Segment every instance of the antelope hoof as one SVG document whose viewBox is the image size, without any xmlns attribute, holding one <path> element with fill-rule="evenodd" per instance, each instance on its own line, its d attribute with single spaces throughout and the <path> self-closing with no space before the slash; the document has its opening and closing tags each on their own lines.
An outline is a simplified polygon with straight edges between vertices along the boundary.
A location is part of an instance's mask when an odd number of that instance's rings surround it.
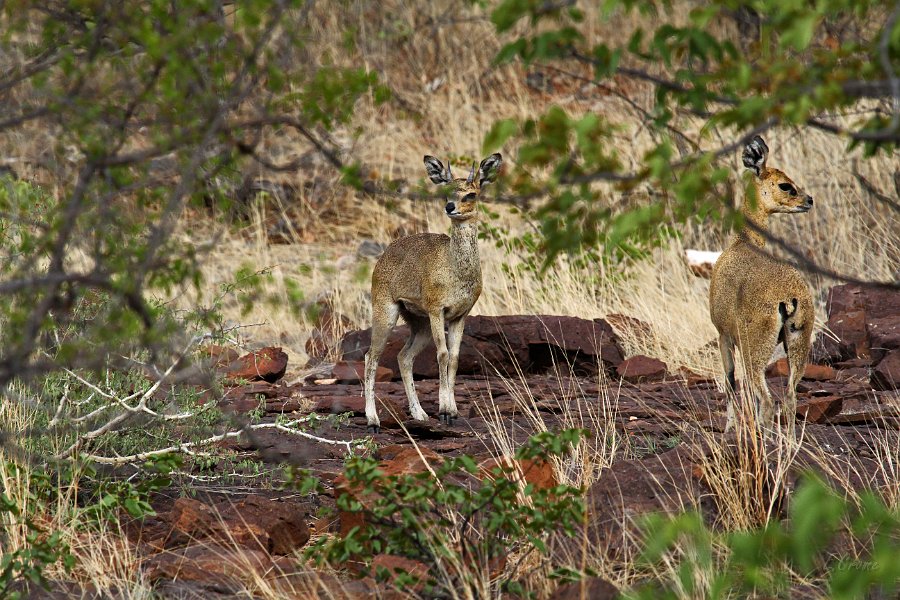
<svg viewBox="0 0 900 600">
<path fill-rule="evenodd" d="M 367 428 L 367 433 L 374 434 L 379 434 L 381 429 L 379 425 L 368 425 Z"/>
<path fill-rule="evenodd" d="M 454 425 L 456 418 L 457 420 L 457 415 L 453 415 L 449 413 L 439 413 L 439 421 L 443 424 L 450 426 Z"/>
</svg>

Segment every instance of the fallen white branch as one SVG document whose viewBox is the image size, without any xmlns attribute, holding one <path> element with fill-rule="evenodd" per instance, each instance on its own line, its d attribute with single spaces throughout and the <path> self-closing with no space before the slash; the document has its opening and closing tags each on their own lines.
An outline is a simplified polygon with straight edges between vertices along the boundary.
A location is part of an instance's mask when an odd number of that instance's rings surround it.
<svg viewBox="0 0 900 600">
<path fill-rule="evenodd" d="M 154 457 L 177 452 L 188 454 L 194 454 L 193 449 L 231 439 L 236 439 L 250 431 L 272 429 L 313 440 L 320 443 L 345 446 L 348 453 L 352 452 L 355 444 L 358 448 L 361 443 L 352 441 L 333 440 L 314 435 L 295 428 L 301 424 L 309 421 L 308 416 L 285 423 L 266 423 L 250 425 L 240 430 L 232 431 L 210 437 L 194 442 L 186 442 L 172 445 L 167 447 L 130 455 L 110 457 L 92 454 L 82 454 L 81 457 L 97 463 L 111 465 L 121 465 L 145 461 Z M 64 453 L 57 458 L 69 455 Z"/>
</svg>

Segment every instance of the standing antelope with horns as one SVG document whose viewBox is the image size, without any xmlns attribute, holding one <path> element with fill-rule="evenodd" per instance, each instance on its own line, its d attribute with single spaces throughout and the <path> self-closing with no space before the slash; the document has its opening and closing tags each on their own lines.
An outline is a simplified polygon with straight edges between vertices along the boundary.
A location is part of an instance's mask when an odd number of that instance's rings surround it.
<svg viewBox="0 0 900 600">
<path fill-rule="evenodd" d="M 410 326 L 410 336 L 397 357 L 412 419 L 427 420 L 416 393 L 412 370 L 414 359 L 431 339 L 435 342 L 439 372 L 439 420 L 450 425 L 458 415 L 454 394 L 454 383 L 465 318 L 481 294 L 482 278 L 478 247 L 477 200 L 483 188 L 496 177 L 502 161 L 501 154 L 495 153 L 483 160 L 477 168 L 474 164 L 467 178 L 453 178 L 448 164 L 446 169 L 436 157 L 425 155 L 424 160 L 427 174 L 433 183 L 452 187 L 452 195 L 444 208 L 451 221 L 451 235 L 428 233 L 415 234 L 396 240 L 386 249 L 373 270 L 371 291 L 372 315 L 371 346 L 365 358 L 364 389 L 368 427 L 371 432 L 379 432 L 380 424 L 376 409 L 374 384 L 377 366 L 388 337 L 399 316 Z"/>
<path fill-rule="evenodd" d="M 726 431 L 735 424 L 735 405 L 734 350 L 736 344 L 740 348 L 750 389 L 757 401 L 756 414 L 758 427 L 770 427 L 774 419 L 774 405 L 766 383 L 764 370 L 778 343 L 782 344 L 787 355 L 790 369 L 784 416 L 793 420 L 796 404 L 796 386 L 802 376 L 810 348 L 814 319 L 814 308 L 808 284 L 797 269 L 764 253 L 765 233 L 768 229 L 770 215 L 774 213 L 806 213 L 813 207 L 813 197 L 803 192 L 784 172 L 766 166 L 769 149 L 761 137 L 756 136 L 745 146 L 742 156 L 743 164 L 755 174 L 750 197 L 744 200 L 741 210 L 745 223 L 714 265 L 710 287 L 710 312 L 712 321 L 719 333 L 719 346 L 727 381 L 728 405 Z"/>
</svg>

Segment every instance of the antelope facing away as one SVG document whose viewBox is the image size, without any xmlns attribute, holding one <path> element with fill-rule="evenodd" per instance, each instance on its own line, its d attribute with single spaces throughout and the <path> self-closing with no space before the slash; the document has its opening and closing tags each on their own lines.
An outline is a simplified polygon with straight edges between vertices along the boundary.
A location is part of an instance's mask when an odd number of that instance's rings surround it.
<svg viewBox="0 0 900 600">
<path fill-rule="evenodd" d="M 755 174 L 752 193 L 744 201 L 741 210 L 745 223 L 715 263 L 710 283 L 710 312 L 712 321 L 719 333 L 719 347 L 727 380 L 728 405 L 726 430 L 732 429 L 735 421 L 734 347 L 738 346 L 742 356 L 750 389 L 756 401 L 757 427 L 771 427 L 774 419 L 774 405 L 766 383 L 764 371 L 778 343 L 782 344 L 788 359 L 790 371 L 784 415 L 792 421 L 796 405 L 796 386 L 802 376 L 810 348 L 814 319 L 814 308 L 808 285 L 797 269 L 766 254 L 763 248 L 770 215 L 774 213 L 806 213 L 813 207 L 813 198 L 804 192 L 782 171 L 767 167 L 768 148 L 761 137 L 755 136 L 745 147 L 742 154 L 743 164 Z"/>
<path fill-rule="evenodd" d="M 502 161 L 501 154 L 495 153 L 485 159 L 464 178 L 453 178 L 449 164 L 445 167 L 437 158 L 425 155 L 424 160 L 427 174 L 434 184 L 451 186 L 452 194 L 444 208 L 451 221 L 451 235 L 428 233 L 416 234 L 399 239 L 390 244 L 376 264 L 372 276 L 372 315 L 371 346 L 365 358 L 364 389 L 368 427 L 371 432 L 379 432 L 380 424 L 376 409 L 374 387 L 376 368 L 389 335 L 399 316 L 410 326 L 410 336 L 397 357 L 412 419 L 428 420 L 418 400 L 412 374 L 413 360 L 432 338 L 436 346 L 439 376 L 439 420 L 450 425 L 458 415 L 454 394 L 454 383 L 465 319 L 482 291 L 482 278 L 478 247 L 477 202 L 482 189 L 495 178 Z"/>
</svg>

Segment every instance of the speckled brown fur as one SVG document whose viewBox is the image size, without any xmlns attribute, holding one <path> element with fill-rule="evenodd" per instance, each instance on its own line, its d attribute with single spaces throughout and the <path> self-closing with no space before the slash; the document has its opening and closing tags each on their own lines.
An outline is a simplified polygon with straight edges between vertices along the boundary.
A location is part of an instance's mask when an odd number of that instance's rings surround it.
<svg viewBox="0 0 900 600">
<path fill-rule="evenodd" d="M 444 208 L 452 223 L 450 235 L 426 233 L 407 236 L 392 243 L 377 262 L 372 275 L 372 343 L 366 357 L 364 388 L 368 426 L 377 432 L 380 424 L 375 405 L 374 377 L 377 365 L 391 329 L 400 315 L 410 325 L 411 334 L 398 359 L 412 418 L 427 421 L 416 394 L 412 373 L 413 360 L 431 339 L 436 343 L 439 371 L 439 411 L 441 420 L 450 424 L 458 415 L 453 391 L 464 320 L 481 294 L 482 278 L 478 248 L 477 201 L 483 187 L 493 180 L 501 164 L 501 155 L 495 154 L 483 160 L 477 169 L 473 166 L 468 178 L 452 178 L 449 167 L 445 168 L 435 157 L 425 156 L 426 171 L 433 182 L 451 186 L 454 192 Z"/>
<path fill-rule="evenodd" d="M 814 307 L 808 285 L 797 269 L 766 254 L 763 232 L 768 230 L 769 216 L 774 213 L 806 213 L 813 205 L 812 197 L 802 192 L 792 180 L 779 170 L 766 167 L 768 148 L 758 135 L 746 147 L 743 154 L 744 164 L 756 174 L 751 188 L 756 197 L 745 199 L 742 212 L 746 224 L 733 238 L 714 266 L 710 286 L 710 315 L 719 335 L 719 345 L 726 376 L 729 395 L 727 429 L 733 428 L 735 420 L 734 347 L 739 347 L 743 358 L 748 385 L 757 402 L 757 424 L 761 427 L 771 427 L 774 417 L 774 405 L 766 383 L 764 371 L 777 344 L 783 344 L 788 358 L 790 373 L 784 415 L 792 420 L 796 406 L 796 386 L 802 376 L 810 348 L 814 319 Z"/>
</svg>

